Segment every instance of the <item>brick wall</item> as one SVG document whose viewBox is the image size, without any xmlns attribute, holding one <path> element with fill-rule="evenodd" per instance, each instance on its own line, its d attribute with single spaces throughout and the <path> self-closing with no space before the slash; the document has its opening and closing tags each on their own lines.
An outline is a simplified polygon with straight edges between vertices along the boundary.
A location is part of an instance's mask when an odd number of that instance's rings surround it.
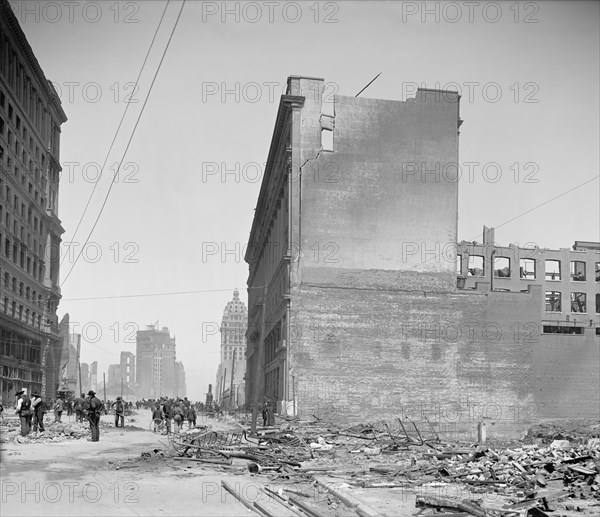
<svg viewBox="0 0 600 517">
<path fill-rule="evenodd" d="M 390 422 L 402 415 L 417 421 L 429 420 L 436 429 L 472 435 L 479 420 L 489 421 L 488 433 L 493 432 L 493 424 L 515 431 L 523 413 L 519 408 L 531 407 L 534 401 L 531 377 L 532 357 L 536 336 L 531 340 L 527 334 L 513 331 L 536 319 L 540 292 L 538 288 L 529 293 L 464 293 L 403 291 L 330 287 L 303 284 L 295 287 L 291 326 L 290 363 L 294 377 L 297 407 L 301 416 L 308 417 L 312 414 L 328 419 L 359 423 L 384 419 Z M 379 277 L 396 273 L 379 271 Z"/>
</svg>

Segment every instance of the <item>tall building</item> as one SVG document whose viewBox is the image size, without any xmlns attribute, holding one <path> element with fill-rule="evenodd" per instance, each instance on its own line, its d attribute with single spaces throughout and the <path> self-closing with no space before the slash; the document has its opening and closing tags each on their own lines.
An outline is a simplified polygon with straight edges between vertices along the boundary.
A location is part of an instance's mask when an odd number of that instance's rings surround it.
<svg viewBox="0 0 600 517">
<path fill-rule="evenodd" d="M 135 354 L 125 351 L 121 351 L 120 358 L 120 363 L 121 375 L 122 375 L 124 384 L 133 389 L 136 381 L 135 368 Z"/>
<path fill-rule="evenodd" d="M 59 333 L 62 344 L 62 349 L 59 367 L 58 379 L 60 380 L 59 385 L 61 390 L 67 390 L 76 393 L 79 391 L 79 365 L 81 334 L 70 333 L 69 314 L 63 316 L 59 326 Z"/>
<path fill-rule="evenodd" d="M 175 376 L 176 346 L 175 337 L 171 338 L 168 327 L 163 327 L 161 331 L 150 325 L 146 329 L 137 332 L 136 341 L 136 378 L 138 390 L 138 396 L 142 398 L 157 398 L 163 396 L 173 397 L 179 395 L 176 393 Z"/>
<path fill-rule="evenodd" d="M 216 382 L 216 402 L 227 407 L 234 407 L 244 404 L 245 396 L 246 352 L 246 334 L 248 315 L 246 305 L 239 299 L 239 291 L 235 289 L 233 295 L 233 299 L 228 302 L 224 310 L 220 329 L 221 335 L 221 353 Z"/>
<path fill-rule="evenodd" d="M 100 393 L 103 387 L 103 382 L 99 383 L 98 374 L 98 364 L 96 360 L 90 364 L 89 371 L 89 383 L 90 389 Z"/>
<path fill-rule="evenodd" d="M 90 384 L 90 369 L 89 364 L 85 363 L 81 363 L 80 367 L 81 369 L 81 380 L 82 384 L 81 389 L 81 393 L 87 394 L 90 389 L 91 389 Z"/>
<path fill-rule="evenodd" d="M 600 355 L 591 307 L 597 289 L 588 278 L 597 260 L 593 243 L 579 243 L 573 251 L 543 252 L 544 265 L 524 263 L 522 280 L 505 275 L 523 255 L 506 264 L 507 250 L 497 249 L 499 260 L 492 266 L 466 256 L 486 254 L 457 244 L 458 192 L 459 94 L 449 91 L 418 89 L 415 97 L 400 101 L 325 95 L 323 79 L 292 76 L 280 101 L 245 258 L 248 264 L 247 399 L 261 403 L 266 397 L 277 402 L 277 410 L 285 414 L 357 422 L 406 416 L 454 437 L 474 438 L 478 423 L 488 421 L 488 436 L 514 436 L 543 416 L 599 417 L 597 365 Z M 588 325 L 581 339 L 560 340 L 566 327 Z M 579 379 L 573 380 L 582 361 L 588 364 Z M 484 275 L 493 268 L 496 273 L 492 284 Z M 457 274 L 457 247 L 464 263 Z M 461 278 L 468 269 L 480 278 Z M 569 385 L 564 397 L 559 394 L 561 387 Z"/>
<path fill-rule="evenodd" d="M 181 361 L 175 361 L 175 392 L 177 396 L 182 398 L 187 396 L 187 392 L 185 372 L 184 366 Z"/>
<path fill-rule="evenodd" d="M 61 350 L 58 327 L 57 307 L 61 298 L 59 282 L 60 242 L 64 230 L 58 217 L 58 199 L 60 167 L 60 140 L 61 126 L 67 119 L 56 91 L 45 75 L 7 0 L 0 0 L 0 280 L 2 294 L 0 298 L 0 353 L 2 368 L 0 375 L 2 402 L 13 402 L 15 392 L 22 388 L 40 390 L 44 396 L 54 397 L 58 388 Z"/>
</svg>

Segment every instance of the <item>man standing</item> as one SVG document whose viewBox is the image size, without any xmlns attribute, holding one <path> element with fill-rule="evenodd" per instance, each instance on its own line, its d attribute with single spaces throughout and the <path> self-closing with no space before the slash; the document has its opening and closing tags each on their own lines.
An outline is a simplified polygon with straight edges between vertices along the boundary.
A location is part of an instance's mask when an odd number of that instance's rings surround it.
<svg viewBox="0 0 600 517">
<path fill-rule="evenodd" d="M 119 428 L 119 422 L 121 423 L 121 427 L 124 427 L 124 410 L 125 410 L 123 401 L 121 396 L 117 396 L 116 402 L 113 405 L 115 412 L 115 427 Z"/>
<path fill-rule="evenodd" d="M 31 399 L 25 393 L 24 395 L 24 390 L 21 390 L 16 393 L 16 397 L 19 397 L 17 402 L 16 413 L 19 416 L 21 425 L 21 436 L 25 436 L 29 434 L 31 427 Z"/>
<path fill-rule="evenodd" d="M 88 401 L 88 418 L 90 423 L 91 437 L 87 440 L 95 442 L 99 441 L 99 426 L 100 416 L 102 408 L 102 402 L 95 396 L 95 392 L 91 389 L 88 393 L 89 398 Z"/>
<path fill-rule="evenodd" d="M 196 412 L 194 406 L 190 406 L 187 413 L 187 417 L 189 428 L 190 429 L 195 428 L 196 426 Z"/>
<path fill-rule="evenodd" d="M 75 400 L 75 405 L 74 407 L 76 415 L 76 422 L 83 422 L 84 416 L 83 412 L 85 400 L 85 396 L 84 393 L 80 393 L 82 395 Z"/>
<path fill-rule="evenodd" d="M 31 404 L 33 412 L 33 431 L 37 433 L 39 425 L 39 432 L 45 432 L 43 421 L 46 408 L 38 392 L 34 391 L 32 394 L 32 400 Z"/>
<path fill-rule="evenodd" d="M 55 418 L 55 422 L 61 422 L 61 419 L 64 408 L 64 403 L 63 399 L 59 395 L 56 400 L 54 407 Z"/>
</svg>

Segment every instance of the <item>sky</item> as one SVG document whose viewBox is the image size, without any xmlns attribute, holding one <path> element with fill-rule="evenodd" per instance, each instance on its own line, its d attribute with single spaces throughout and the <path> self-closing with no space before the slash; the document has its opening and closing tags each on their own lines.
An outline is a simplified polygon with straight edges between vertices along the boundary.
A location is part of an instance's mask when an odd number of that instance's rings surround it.
<svg viewBox="0 0 600 517">
<path fill-rule="evenodd" d="M 64 227 L 59 318 L 68 312 L 74 331 L 82 334 L 82 362 L 98 361 L 100 374 L 118 360 L 120 350 L 135 352 L 135 331 L 157 322 L 177 337 L 177 356 L 185 365 L 188 397 L 203 401 L 209 383 L 215 383 L 220 345 L 218 330 L 224 308 L 237 287 L 244 302 L 248 269 L 243 258 L 281 94 L 290 75 L 323 77 L 329 94 L 354 95 L 378 74 L 382 74 L 360 96 L 404 101 L 420 87 L 448 89 L 461 93 L 460 166 L 458 240 L 480 241 L 483 224 L 496 228 L 495 240 L 500 244 L 517 243 L 555 249 L 572 247 L 574 240 L 600 241 L 599 130 L 599 4 L 595 2 L 213 2 L 187 1 L 150 92 L 150 87 L 182 5 L 181 1 L 38 2 L 29 0 L 10 2 L 46 76 L 53 82 L 69 119 L 62 127 L 59 215 Z M 163 12 L 164 18 L 136 88 L 135 83 Z M 110 154 L 111 144 L 125 108 L 129 107 Z M 121 168 L 104 206 L 105 198 L 120 160 Z M 98 214 L 98 222 L 84 247 Z M 88 210 L 83 212 L 95 186 Z"/>
</svg>

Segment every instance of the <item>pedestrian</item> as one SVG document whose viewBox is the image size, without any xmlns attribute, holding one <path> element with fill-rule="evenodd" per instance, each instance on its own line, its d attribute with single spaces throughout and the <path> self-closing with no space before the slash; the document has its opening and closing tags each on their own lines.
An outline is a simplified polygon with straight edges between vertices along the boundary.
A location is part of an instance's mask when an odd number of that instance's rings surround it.
<svg viewBox="0 0 600 517">
<path fill-rule="evenodd" d="M 181 404 L 175 406 L 173 410 L 173 416 L 175 424 L 175 432 L 178 433 L 180 432 L 182 427 L 183 421 L 183 412 Z"/>
<path fill-rule="evenodd" d="M 14 394 L 18 397 L 16 409 L 16 413 L 19 417 L 21 426 L 21 436 L 26 436 L 29 434 L 31 427 L 31 400 L 29 396 L 25 393 L 23 389 Z"/>
<path fill-rule="evenodd" d="M 88 419 L 90 423 L 91 437 L 87 440 L 95 442 L 99 441 L 99 427 L 100 417 L 102 410 L 102 403 L 95 395 L 97 394 L 91 389 L 88 393 L 88 399 L 87 403 L 88 407 L 87 412 Z"/>
<path fill-rule="evenodd" d="M 153 432 L 158 432 L 159 427 L 163 419 L 163 413 L 160 408 L 158 404 L 154 407 L 152 414 L 153 424 Z"/>
<path fill-rule="evenodd" d="M 67 416 L 71 416 L 73 413 L 73 404 L 71 399 L 68 400 L 67 399 L 65 403 L 67 411 Z M 70 422 L 70 419 L 69 420 Z"/>
<path fill-rule="evenodd" d="M 262 411 L 263 423 L 263 427 L 266 427 L 268 423 L 268 416 L 267 403 L 266 401 L 263 405 Z"/>
<path fill-rule="evenodd" d="M 64 408 L 64 403 L 63 399 L 59 395 L 56 400 L 55 405 L 54 403 L 55 422 L 61 422 L 62 412 L 63 414 Z"/>
<path fill-rule="evenodd" d="M 125 410 L 123 401 L 121 396 L 117 396 L 116 402 L 112 405 L 115 410 L 115 427 L 119 428 L 119 423 L 121 423 L 121 427 L 124 427 L 124 410 Z"/>
<path fill-rule="evenodd" d="M 39 428 L 40 433 L 45 431 L 43 421 L 46 410 L 45 405 L 37 391 L 33 391 L 32 396 L 32 400 L 31 405 L 33 413 L 33 432 L 37 433 Z"/>
<path fill-rule="evenodd" d="M 81 392 L 81 396 L 76 399 L 74 407 L 76 416 L 76 422 L 83 422 L 84 416 L 83 412 L 84 408 L 85 398 L 85 394 Z"/>
<path fill-rule="evenodd" d="M 190 406 L 187 413 L 187 417 L 189 428 L 190 429 L 195 428 L 196 426 L 196 412 L 194 406 Z"/>
<path fill-rule="evenodd" d="M 172 408 L 170 403 L 168 399 L 167 398 L 164 402 L 162 407 L 163 415 L 167 429 L 167 433 L 171 433 L 171 420 L 173 417 Z"/>
</svg>

